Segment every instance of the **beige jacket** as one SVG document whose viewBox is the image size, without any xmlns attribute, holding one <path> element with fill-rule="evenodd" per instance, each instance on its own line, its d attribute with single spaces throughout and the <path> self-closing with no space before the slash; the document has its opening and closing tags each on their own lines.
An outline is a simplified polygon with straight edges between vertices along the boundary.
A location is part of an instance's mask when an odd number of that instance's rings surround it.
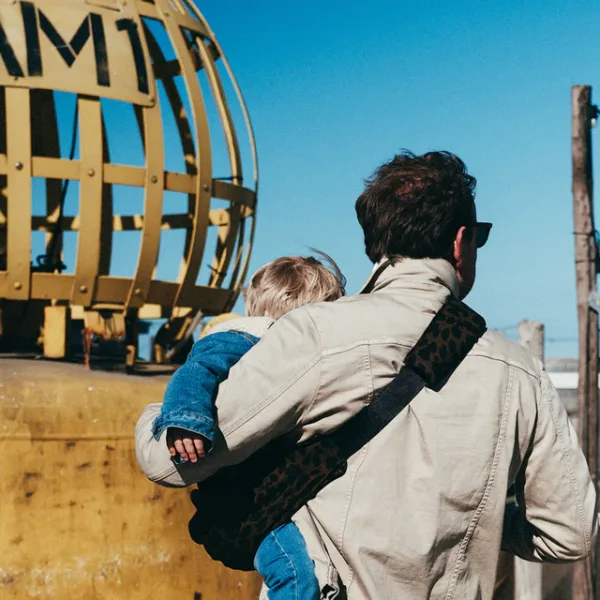
<svg viewBox="0 0 600 600">
<path fill-rule="evenodd" d="M 525 511 L 506 520 L 503 545 L 526 560 L 573 561 L 587 556 L 595 540 L 597 525 L 596 496 L 583 455 L 562 404 L 541 364 L 528 351 L 490 330 L 481 339 L 439 393 L 424 389 L 394 421 L 350 459 L 347 473 L 320 492 L 297 522 L 311 550 L 324 546 L 346 586 L 349 600 L 491 599 L 501 541 L 507 488 L 516 480 Z M 277 322 L 257 346 L 242 358 L 220 389 L 217 404 L 219 423 L 224 439 L 204 461 L 167 472 L 168 455 L 147 451 L 143 435 L 138 439 L 138 457 L 147 475 L 167 485 L 182 485 L 205 478 L 224 465 L 239 462 L 269 440 L 281 435 L 293 435 L 300 441 L 336 428 L 371 401 L 374 391 L 388 383 L 398 371 L 405 356 L 449 295 L 459 293 L 456 272 L 446 260 L 403 260 L 380 274 L 373 292 L 298 309 Z"/>
</svg>

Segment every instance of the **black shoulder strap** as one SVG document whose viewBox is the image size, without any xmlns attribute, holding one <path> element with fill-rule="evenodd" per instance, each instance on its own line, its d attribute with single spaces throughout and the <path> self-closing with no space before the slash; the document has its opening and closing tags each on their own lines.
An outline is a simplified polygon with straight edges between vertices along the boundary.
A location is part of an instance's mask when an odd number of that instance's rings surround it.
<svg viewBox="0 0 600 600">
<path fill-rule="evenodd" d="M 363 287 L 359 293 L 362 294 L 367 294 L 372 292 L 374 287 L 375 286 L 380 275 L 392 264 L 389 259 L 385 259 L 376 267 Z"/>
<path fill-rule="evenodd" d="M 407 356 L 404 364 L 398 374 L 369 405 L 334 433 L 333 437 L 345 456 L 349 457 L 366 444 L 401 412 L 416 396 L 425 387 L 435 390 L 439 390 L 486 330 L 485 320 L 477 313 L 464 304 L 451 297 L 435 316 L 419 340 Z"/>
</svg>

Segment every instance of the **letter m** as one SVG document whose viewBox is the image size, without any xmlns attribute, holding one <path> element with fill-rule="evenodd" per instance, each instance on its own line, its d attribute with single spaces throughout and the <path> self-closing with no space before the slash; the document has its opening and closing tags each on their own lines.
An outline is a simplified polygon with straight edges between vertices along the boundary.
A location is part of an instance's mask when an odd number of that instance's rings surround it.
<svg viewBox="0 0 600 600">
<path fill-rule="evenodd" d="M 32 2 L 24 1 L 20 3 L 24 25 L 27 49 L 28 76 L 41 76 L 43 72 L 39 37 L 38 24 L 39 18 L 39 28 L 46 36 L 58 52 L 68 67 L 72 66 L 90 37 L 90 33 L 93 38 L 96 65 L 97 83 L 101 86 L 110 86 L 106 43 L 104 29 L 101 15 L 92 12 L 86 16 L 69 42 L 65 40 L 42 10 L 36 8 Z"/>
</svg>

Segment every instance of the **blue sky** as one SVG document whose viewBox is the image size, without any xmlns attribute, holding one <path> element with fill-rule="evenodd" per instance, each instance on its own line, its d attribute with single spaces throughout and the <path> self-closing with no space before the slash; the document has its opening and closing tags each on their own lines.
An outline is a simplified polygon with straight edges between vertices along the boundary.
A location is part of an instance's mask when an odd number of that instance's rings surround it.
<svg viewBox="0 0 600 600">
<path fill-rule="evenodd" d="M 480 252 L 478 280 L 468 302 L 485 315 L 491 327 L 511 327 L 523 319 L 538 320 L 546 324 L 547 356 L 576 356 L 577 338 L 571 184 L 570 131 L 570 96 L 572 84 L 600 85 L 600 4 L 590 1 L 501 2 L 457 1 L 300 2 L 222 0 L 198 3 L 227 55 L 245 96 L 256 132 L 260 169 L 258 224 L 252 269 L 280 255 L 306 252 L 309 245 L 322 249 L 336 257 L 349 281 L 349 291 L 356 291 L 370 270 L 353 208 L 365 177 L 402 147 L 418 152 L 444 148 L 461 156 L 478 180 L 477 204 L 480 219 L 494 222 L 490 243 Z"/>
</svg>

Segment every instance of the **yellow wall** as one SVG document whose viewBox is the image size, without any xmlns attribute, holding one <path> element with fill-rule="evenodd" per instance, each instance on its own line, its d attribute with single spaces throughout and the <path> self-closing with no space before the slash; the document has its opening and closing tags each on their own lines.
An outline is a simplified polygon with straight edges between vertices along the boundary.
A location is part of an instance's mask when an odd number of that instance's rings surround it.
<svg viewBox="0 0 600 600">
<path fill-rule="evenodd" d="M 133 436 L 136 419 L 147 402 L 160 401 L 167 378 L 130 376 L 84 370 L 80 365 L 5 359 L 0 359 L 0 598 L 52 600 L 136 599 L 193 600 L 198 592 L 202 600 L 256 599 L 260 583 L 257 575 L 231 571 L 211 561 L 188 537 L 187 524 L 193 508 L 185 490 L 160 488 L 146 480 L 136 465 Z"/>
</svg>

